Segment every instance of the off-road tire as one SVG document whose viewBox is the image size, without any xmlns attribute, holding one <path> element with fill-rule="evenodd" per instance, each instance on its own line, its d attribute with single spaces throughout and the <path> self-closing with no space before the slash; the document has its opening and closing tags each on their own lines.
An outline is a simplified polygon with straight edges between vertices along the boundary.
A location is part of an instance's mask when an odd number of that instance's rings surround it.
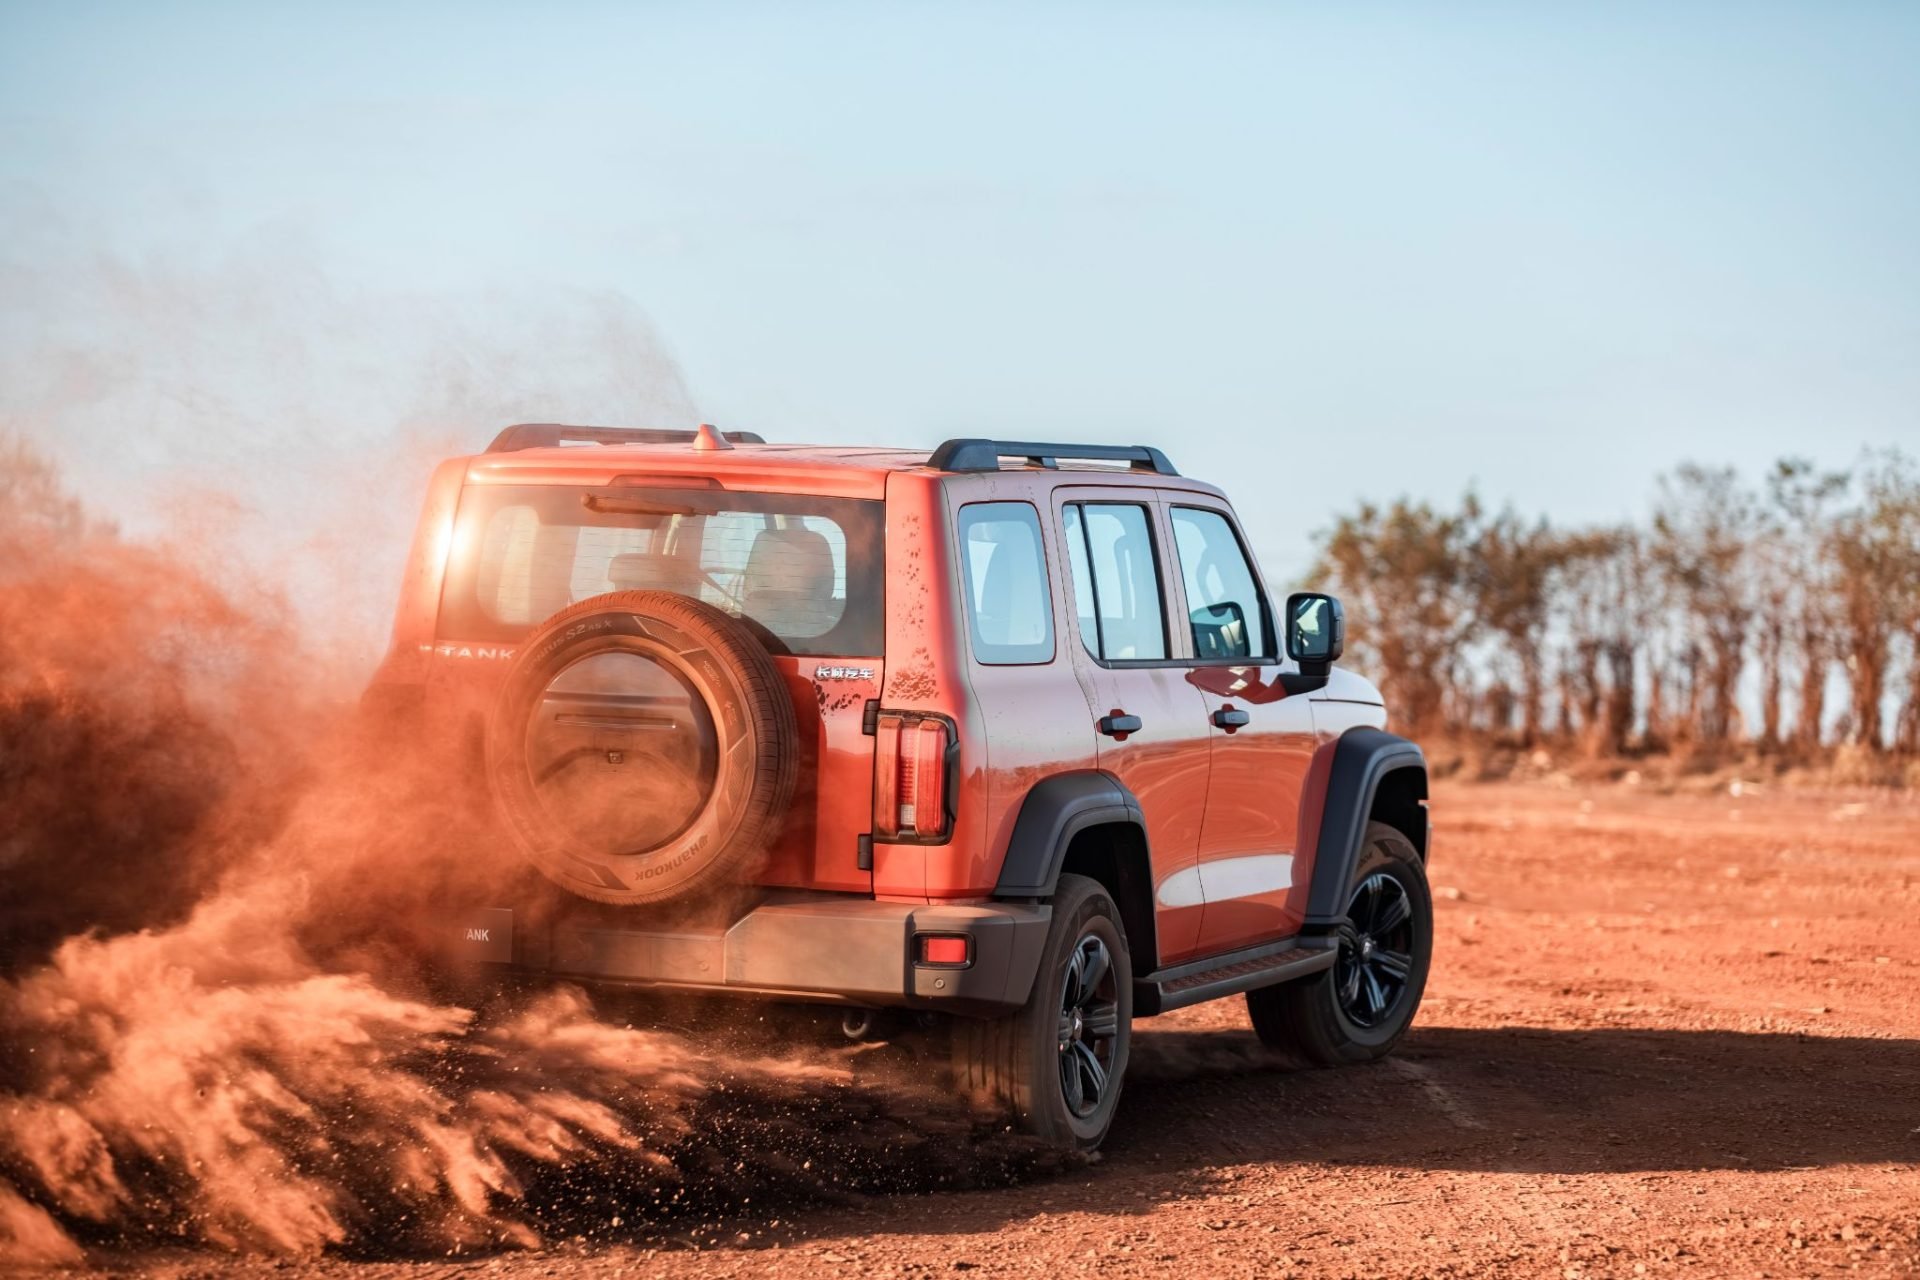
<svg viewBox="0 0 1920 1280">
<path fill-rule="evenodd" d="M 1019 1011 L 994 1019 L 955 1018 L 952 1033 L 952 1060 L 956 1087 L 979 1109 L 1003 1114 L 1009 1111 L 1022 1128 L 1056 1147 L 1090 1152 L 1107 1136 L 1120 1097 L 1129 1050 L 1133 993 L 1130 955 L 1117 910 L 1104 887 L 1090 878 L 1067 874 L 1059 877 L 1049 932 L 1029 1000 Z M 1104 1086 L 1091 1109 L 1080 1115 L 1069 1102 L 1063 1077 L 1062 1029 L 1066 1021 L 1069 971 L 1076 954 L 1089 939 L 1097 939 L 1109 958 L 1111 986 L 1098 984 L 1113 1007 L 1114 1031 Z"/>
<path fill-rule="evenodd" d="M 1368 1024 L 1349 1011 L 1350 1001 L 1342 1001 L 1342 986 L 1353 981 L 1361 936 L 1351 928 L 1341 929 L 1337 965 L 1314 976 L 1248 992 L 1247 1003 L 1254 1029 L 1264 1044 L 1287 1051 L 1309 1065 L 1332 1066 L 1373 1061 L 1389 1054 L 1409 1027 L 1417 1011 L 1430 965 L 1432 938 L 1432 901 L 1423 863 L 1414 847 L 1400 831 L 1375 821 L 1367 826 L 1365 847 L 1347 892 L 1350 910 L 1373 877 L 1383 876 L 1404 899 L 1409 911 L 1406 976 L 1391 1005 Z"/>
<path fill-rule="evenodd" d="M 794 793 L 800 755 L 793 704 L 770 655 L 744 623 L 701 601 L 667 592 L 635 589 L 592 597 L 551 616 L 521 644 L 492 710 L 486 733 L 486 774 L 497 805 L 520 849 L 544 875 L 567 890 L 594 901 L 626 905 L 693 899 L 750 877 L 777 835 Z M 618 651 L 651 659 L 697 695 L 712 724 L 715 775 L 704 801 L 682 829 L 654 847 L 615 851 L 593 848 L 567 831 L 544 809 L 527 763 L 528 718 L 556 676 L 589 657 Z"/>
</svg>

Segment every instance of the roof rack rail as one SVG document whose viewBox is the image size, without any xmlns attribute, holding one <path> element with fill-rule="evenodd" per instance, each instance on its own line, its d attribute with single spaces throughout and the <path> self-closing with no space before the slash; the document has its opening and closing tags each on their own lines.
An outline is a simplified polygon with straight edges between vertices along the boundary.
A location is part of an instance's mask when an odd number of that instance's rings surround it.
<svg viewBox="0 0 1920 1280">
<path fill-rule="evenodd" d="M 486 453 L 498 453 L 571 444 L 613 445 L 691 443 L 696 437 L 697 431 L 645 428 L 622 428 L 536 423 L 512 425 L 501 431 L 488 446 Z M 723 433 L 726 440 L 738 444 L 765 444 L 764 438 L 753 431 L 729 431 Z"/>
<path fill-rule="evenodd" d="M 1001 457 L 1022 458 L 1029 465 L 1052 469 L 1062 460 L 1128 462 L 1132 469 L 1171 476 L 1179 474 L 1164 454 L 1156 448 L 1145 446 L 1118 446 L 1010 441 L 970 438 L 945 440 L 930 456 L 928 464 L 931 468 L 952 472 L 999 471 Z"/>
</svg>

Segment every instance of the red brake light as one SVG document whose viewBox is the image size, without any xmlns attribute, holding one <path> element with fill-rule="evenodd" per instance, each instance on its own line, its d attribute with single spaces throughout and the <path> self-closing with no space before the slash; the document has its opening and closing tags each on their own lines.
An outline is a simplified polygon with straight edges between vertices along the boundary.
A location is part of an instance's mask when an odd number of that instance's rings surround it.
<svg viewBox="0 0 1920 1280">
<path fill-rule="evenodd" d="M 948 741 L 946 726 L 941 721 L 926 719 L 920 721 L 914 731 L 913 803 L 914 825 L 917 834 L 928 836 L 944 835 L 946 828 L 946 760 Z"/>
<path fill-rule="evenodd" d="M 873 825 L 875 838 L 890 840 L 899 836 L 900 757 L 899 746 L 901 719 L 898 715 L 882 714 L 876 721 L 876 758 Z"/>
<path fill-rule="evenodd" d="M 947 724 L 940 719 L 900 713 L 881 713 L 876 719 L 876 766 L 874 800 L 874 836 L 882 840 L 922 840 L 943 838 L 947 833 L 947 756 L 950 740 Z"/>
</svg>

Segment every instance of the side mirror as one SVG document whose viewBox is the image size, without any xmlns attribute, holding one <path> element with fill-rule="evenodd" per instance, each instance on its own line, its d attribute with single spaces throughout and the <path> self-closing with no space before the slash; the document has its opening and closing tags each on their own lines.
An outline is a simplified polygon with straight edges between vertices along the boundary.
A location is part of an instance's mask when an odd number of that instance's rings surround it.
<svg viewBox="0 0 1920 1280">
<path fill-rule="evenodd" d="M 1303 681 L 1312 681 L 1311 688 L 1318 688 L 1325 683 L 1332 665 L 1342 655 L 1344 644 L 1344 613 L 1337 598 L 1322 593 L 1303 592 L 1290 595 L 1286 603 L 1285 645 L 1287 656 L 1298 663 Z"/>
</svg>

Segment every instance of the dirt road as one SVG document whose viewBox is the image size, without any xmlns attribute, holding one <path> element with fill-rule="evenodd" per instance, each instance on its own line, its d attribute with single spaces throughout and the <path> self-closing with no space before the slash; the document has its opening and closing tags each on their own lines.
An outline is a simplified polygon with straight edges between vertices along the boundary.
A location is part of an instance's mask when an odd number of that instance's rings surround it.
<svg viewBox="0 0 1920 1280">
<path fill-rule="evenodd" d="M 1446 787 L 1432 872 L 1439 905 L 1433 977 L 1418 1027 L 1394 1060 L 1364 1071 L 1290 1072 L 1266 1060 L 1236 1000 L 1143 1023 L 1123 1116 L 1099 1165 L 1012 1188 L 896 1198 L 728 1221 L 720 1231 L 437 1264 L 326 1262 L 321 1269 L 345 1274 L 784 1276 L 1119 1273 L 1348 1276 L 1920 1274 L 1920 798 L 1826 794 L 1657 797 L 1626 787 L 1537 787 Z M 161 1261 L 159 1271 L 270 1271 L 273 1264 L 199 1257 Z"/>
</svg>

